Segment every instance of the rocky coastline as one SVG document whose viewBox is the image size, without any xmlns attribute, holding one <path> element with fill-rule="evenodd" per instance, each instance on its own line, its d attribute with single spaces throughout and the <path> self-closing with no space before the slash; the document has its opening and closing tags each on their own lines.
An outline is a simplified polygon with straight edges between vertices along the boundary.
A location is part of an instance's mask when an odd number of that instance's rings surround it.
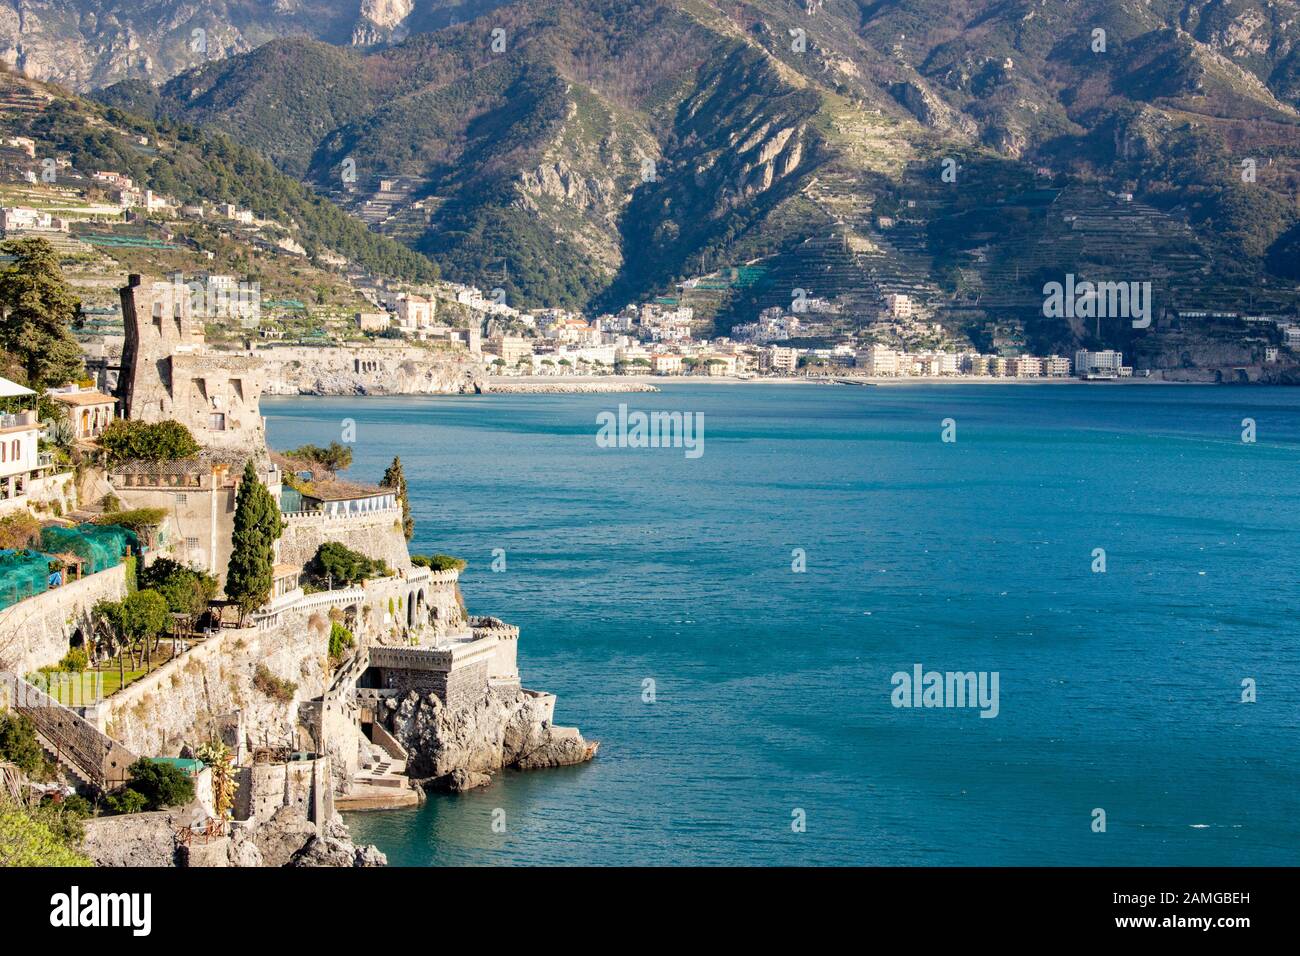
<svg viewBox="0 0 1300 956">
<path fill-rule="evenodd" d="M 413 781 L 421 784 L 429 791 L 458 792 L 489 784 L 493 774 L 509 768 L 524 770 L 572 765 L 592 760 L 600 743 L 584 739 L 576 728 L 554 727 L 541 698 L 520 689 L 507 698 L 489 691 L 472 703 L 449 708 L 437 695 L 411 691 L 401 698 L 389 698 L 385 703 L 392 733 L 409 754 L 407 770 Z"/>
</svg>

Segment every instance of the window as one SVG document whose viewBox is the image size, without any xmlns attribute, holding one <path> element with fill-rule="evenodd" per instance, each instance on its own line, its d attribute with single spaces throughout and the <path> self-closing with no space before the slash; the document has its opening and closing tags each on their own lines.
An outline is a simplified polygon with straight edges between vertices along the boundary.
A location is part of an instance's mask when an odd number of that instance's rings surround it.
<svg viewBox="0 0 1300 956">
<path fill-rule="evenodd" d="M 198 550 L 200 545 L 199 537 L 186 537 L 185 540 L 186 549 L 192 552 Z"/>
<path fill-rule="evenodd" d="M 183 505 L 187 504 L 188 500 L 188 495 L 185 493 L 179 493 L 176 497 L 176 503 L 179 505 Z"/>
<path fill-rule="evenodd" d="M 209 430 L 225 431 L 225 417 L 224 413 L 213 413 L 210 415 Z"/>
</svg>

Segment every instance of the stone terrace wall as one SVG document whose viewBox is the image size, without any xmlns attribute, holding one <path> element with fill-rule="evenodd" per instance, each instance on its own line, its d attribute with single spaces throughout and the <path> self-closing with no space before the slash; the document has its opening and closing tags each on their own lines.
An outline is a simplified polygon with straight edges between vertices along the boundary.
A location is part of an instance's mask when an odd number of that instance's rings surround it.
<svg viewBox="0 0 1300 956">
<path fill-rule="evenodd" d="M 88 634 L 90 630 L 89 613 L 98 600 L 119 600 L 126 595 L 126 565 L 122 564 L 20 602 L 0 612 L 0 665 L 21 675 L 58 662 L 68 652 L 70 639 L 80 627 Z"/>
<path fill-rule="evenodd" d="M 303 627 L 227 629 L 106 700 L 97 711 L 100 728 L 135 751 L 146 756 L 176 756 L 183 743 L 197 744 L 219 733 L 223 716 L 240 710 L 248 745 L 298 747 L 297 720 L 298 702 L 319 696 L 328 684 L 328 620 L 322 615 Z M 284 703 L 273 699 L 253 684 L 259 665 L 277 677 L 297 684 L 292 699 Z"/>
<path fill-rule="evenodd" d="M 391 509 L 386 511 L 340 517 L 327 516 L 322 514 L 294 515 L 286 517 L 285 530 L 280 543 L 280 561 L 291 564 L 306 565 L 325 541 L 337 541 L 374 559 L 384 560 L 394 571 L 410 568 L 407 544 L 401 525 L 401 509 Z"/>
</svg>

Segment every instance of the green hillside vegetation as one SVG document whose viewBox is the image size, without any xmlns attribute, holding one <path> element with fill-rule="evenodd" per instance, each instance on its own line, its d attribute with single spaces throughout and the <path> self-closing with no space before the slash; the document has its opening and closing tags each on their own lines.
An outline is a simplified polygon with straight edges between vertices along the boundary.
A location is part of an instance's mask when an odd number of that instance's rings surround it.
<svg viewBox="0 0 1300 956">
<path fill-rule="evenodd" d="M 42 144 L 42 151 L 68 155 L 78 170 L 110 169 L 131 176 L 137 183 L 185 202 L 229 202 L 250 209 L 259 217 L 297 226 L 301 243 L 311 256 L 329 248 L 379 273 L 426 281 L 437 277 L 437 269 L 427 259 L 387 238 L 376 234 L 301 183 L 280 172 L 253 149 L 220 134 L 202 132 L 196 127 L 165 120 L 156 123 L 113 107 L 105 107 L 60 91 L 57 99 L 39 113 L 3 112 L 3 127 L 8 134 L 31 136 Z M 0 89 L 20 82 L 9 76 L 1 76 Z M 142 144 L 138 137 L 148 138 L 149 145 Z"/>
</svg>

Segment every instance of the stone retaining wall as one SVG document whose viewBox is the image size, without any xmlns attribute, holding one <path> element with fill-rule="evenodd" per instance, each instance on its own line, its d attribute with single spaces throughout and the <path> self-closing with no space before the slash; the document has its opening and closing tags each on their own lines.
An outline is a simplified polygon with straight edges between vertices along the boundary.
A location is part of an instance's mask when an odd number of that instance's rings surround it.
<svg viewBox="0 0 1300 956">
<path fill-rule="evenodd" d="M 303 627 L 284 627 L 263 631 L 254 628 L 226 629 L 107 699 L 98 709 L 99 728 L 132 749 L 149 756 L 175 756 L 184 743 L 198 744 L 219 735 L 230 713 L 240 710 L 248 746 L 283 746 L 298 749 L 297 702 L 319 696 L 328 685 L 328 621 L 322 614 Z M 259 667 L 275 677 L 296 684 L 291 700 L 279 701 L 255 684 Z"/>
<path fill-rule="evenodd" d="M 90 610 L 98 600 L 121 600 L 126 594 L 126 564 L 114 567 L 29 598 L 0 611 L 0 666 L 21 674 L 27 674 L 58 662 L 68 652 L 70 639 L 80 628 L 87 635 L 90 631 Z"/>
</svg>

